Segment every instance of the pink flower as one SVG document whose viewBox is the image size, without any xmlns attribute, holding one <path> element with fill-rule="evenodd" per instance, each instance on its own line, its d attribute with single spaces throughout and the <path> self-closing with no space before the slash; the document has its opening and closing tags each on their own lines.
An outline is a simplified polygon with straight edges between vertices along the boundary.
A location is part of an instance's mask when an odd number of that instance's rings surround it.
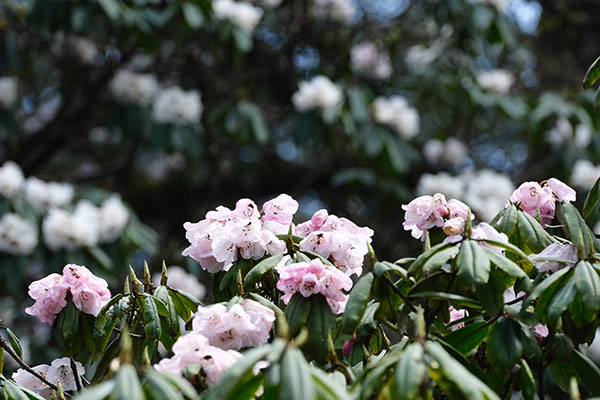
<svg viewBox="0 0 600 400">
<path fill-rule="evenodd" d="M 547 186 L 549 187 L 556 197 L 559 202 L 568 202 L 576 200 L 576 191 L 561 181 L 555 178 L 550 178 L 547 182 Z"/>
<path fill-rule="evenodd" d="M 369 227 L 359 227 L 348 219 L 328 214 L 326 210 L 318 210 L 311 219 L 296 227 L 296 233 L 306 237 L 300 243 L 300 250 L 313 252 L 333 261 L 336 266 L 349 275 L 353 274 L 361 275 L 364 258 L 368 251 L 368 244 L 371 243 L 374 232 Z"/>
<path fill-rule="evenodd" d="M 262 210 L 264 214 L 262 218 L 263 227 L 276 234 L 287 234 L 290 226 L 292 223 L 293 215 L 297 212 L 299 205 L 297 201 L 287 194 L 281 194 L 275 198 L 264 203 Z"/>
<path fill-rule="evenodd" d="M 469 315 L 468 311 L 464 309 L 456 309 L 452 306 L 449 307 L 450 317 L 450 323 L 460 320 L 464 318 Z M 465 326 L 464 322 L 460 322 L 460 323 L 452 325 L 450 329 L 455 330 L 463 328 Z"/>
<path fill-rule="evenodd" d="M 444 223 L 444 219 L 449 213 L 446 200 L 443 194 L 438 193 L 433 196 L 421 196 L 402 206 L 402 210 L 406 210 L 405 219 L 403 225 L 405 230 L 410 230 L 413 237 L 417 239 L 422 238 L 424 233 L 429 229 L 436 227 L 443 227 Z"/>
<path fill-rule="evenodd" d="M 66 298 L 69 287 L 61 275 L 55 274 L 51 274 L 40 280 L 32 282 L 29 286 L 29 294 L 36 302 L 31 306 L 26 308 L 25 312 L 30 315 L 35 316 L 42 322 L 52 325 L 56 317 L 67 304 Z"/>
<path fill-rule="evenodd" d="M 510 202 L 517 204 L 518 202 L 520 208 L 535 218 L 539 210 L 542 225 L 545 226 L 551 222 L 555 214 L 555 201 L 550 188 L 546 187 L 542 188 L 537 182 L 525 182 L 518 187 L 509 198 Z M 507 200 L 507 206 L 509 203 Z"/>
<path fill-rule="evenodd" d="M 497 242 L 508 243 L 508 238 L 506 234 L 498 232 L 497 230 L 490 225 L 484 222 L 482 222 L 472 229 L 471 239 L 478 240 L 483 240 L 487 239 L 497 241 Z M 487 247 L 497 252 L 501 253 L 505 250 L 503 248 L 491 245 L 484 242 L 480 242 L 480 245 Z"/>
<path fill-rule="evenodd" d="M 222 349 L 240 349 L 244 347 L 253 347 L 263 345 L 267 343 L 275 316 L 272 310 L 252 300 L 245 300 L 240 304 L 235 304 L 229 309 L 222 304 L 217 304 L 207 307 L 199 306 L 192 323 L 194 332 L 202 335 L 208 339 L 209 343 Z"/>
<path fill-rule="evenodd" d="M 12 374 L 12 378 L 16 383 L 25 388 L 35 392 L 44 398 L 49 399 L 52 394 L 53 390 L 39 379 L 25 370 L 20 368 Z M 34 371 L 47 378 L 47 372 L 50 366 L 46 364 L 43 364 L 32 367 Z"/>
<path fill-rule="evenodd" d="M 284 260 L 275 268 L 281 277 L 275 287 L 285 293 L 282 299 L 286 305 L 296 292 L 300 292 L 304 297 L 308 297 L 314 294 L 321 294 L 325 296 L 333 313 L 340 313 L 344 311 L 348 296 L 341 291 L 344 290 L 350 290 L 353 284 L 352 280 L 337 268 L 328 265 L 324 265 L 320 259 L 315 259 L 310 262 L 303 262 L 290 264 L 286 266 Z"/>
<path fill-rule="evenodd" d="M 531 329 L 535 336 L 539 339 L 541 339 L 547 337 L 549 333 L 548 327 L 542 324 L 539 324 L 532 328 Z"/>
<path fill-rule="evenodd" d="M 42 364 L 31 368 L 52 383 L 56 385 L 60 382 L 64 391 L 72 391 L 77 389 L 77 387 L 69 359 L 68 357 L 53 360 L 50 365 Z M 24 388 L 34 391 L 43 397 L 47 399 L 51 397 L 53 390 L 39 379 L 23 369 L 20 368 L 12 374 L 12 379 Z M 77 373 L 79 377 L 85 375 L 85 369 L 81 363 L 75 362 Z"/>
<path fill-rule="evenodd" d="M 553 243 L 536 255 L 531 255 L 534 257 L 550 257 L 559 258 L 575 262 L 578 260 L 577 251 L 574 246 L 569 244 Z M 566 265 L 558 261 L 533 261 L 534 266 L 536 266 L 539 272 L 550 272 L 552 273 L 557 271 Z"/>
</svg>

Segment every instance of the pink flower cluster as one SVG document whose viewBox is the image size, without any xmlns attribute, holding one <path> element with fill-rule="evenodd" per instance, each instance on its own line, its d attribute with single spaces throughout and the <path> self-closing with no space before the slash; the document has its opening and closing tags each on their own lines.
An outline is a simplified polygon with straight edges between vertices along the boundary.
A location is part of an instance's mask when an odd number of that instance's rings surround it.
<svg viewBox="0 0 600 400">
<path fill-rule="evenodd" d="M 450 323 L 460 320 L 468 316 L 469 314 L 467 310 L 465 309 L 456 309 L 452 306 L 449 307 L 450 319 Z M 451 330 L 457 330 L 462 328 L 465 326 L 464 322 L 460 322 L 460 323 L 455 324 L 450 327 Z"/>
<path fill-rule="evenodd" d="M 286 249 L 285 242 L 277 238 L 275 234 L 286 234 L 292 221 L 292 217 L 298 208 L 298 203 L 288 195 L 282 194 L 264 204 L 262 214 L 258 209 L 255 203 L 249 199 L 242 199 L 237 202 L 234 210 L 221 206 L 207 213 L 204 220 L 194 223 L 186 222 L 184 226 L 190 246 L 183 251 L 184 256 L 188 255 L 200 263 L 203 268 L 210 272 L 227 271 L 239 257 L 246 259 L 258 259 L 267 254 L 273 255 L 285 253 Z"/>
<path fill-rule="evenodd" d="M 59 381 L 64 391 L 72 391 L 77 389 L 77 385 L 75 381 L 75 377 L 68 357 L 61 358 L 53 360 L 50 365 L 44 364 L 34 366 L 32 369 L 39 374 L 44 377 L 50 382 L 57 385 Z M 21 386 L 37 393 L 48 400 L 51 397 L 53 390 L 38 378 L 23 369 L 20 368 L 12 374 L 12 379 Z M 85 369 L 81 363 L 75 362 L 77 373 L 79 377 L 85 375 Z"/>
<path fill-rule="evenodd" d="M 576 192 L 566 184 L 555 178 L 550 178 L 548 181 L 542 182 L 543 186 L 535 182 L 525 182 L 518 187 L 509 198 L 506 203 L 506 207 L 511 203 L 518 204 L 521 209 L 534 217 L 539 213 L 543 227 L 550 224 L 555 214 L 555 201 L 568 202 L 576 200 Z"/>
<path fill-rule="evenodd" d="M 342 290 L 348 291 L 352 288 L 353 284 L 352 280 L 337 268 L 328 265 L 324 265 L 320 259 L 315 259 L 310 262 L 302 262 L 285 265 L 286 258 L 275 268 L 281 277 L 275 287 L 285 293 L 281 298 L 286 305 L 296 292 L 300 292 L 302 296 L 308 297 L 314 294 L 321 294 L 325 296 L 332 312 L 338 314 L 344 311 L 348 297 Z"/>
<path fill-rule="evenodd" d="M 406 231 L 410 230 L 413 237 L 417 239 L 425 239 L 424 233 L 428 230 L 434 227 L 443 228 L 444 233 L 449 236 L 460 235 L 464 230 L 466 221 L 470 212 L 469 207 L 461 201 L 454 199 L 447 201 L 444 195 L 439 192 L 432 196 L 427 195 L 418 197 L 413 200 L 409 203 L 402 206 L 402 209 L 406 211 L 403 226 Z M 474 216 L 471 212 L 471 220 Z"/>
<path fill-rule="evenodd" d="M 233 305 L 229 310 L 224 304 L 217 304 L 207 307 L 200 306 L 193 320 L 193 332 L 205 336 L 211 345 L 224 349 L 233 349 L 238 350 L 244 347 L 253 347 L 263 345 L 267 343 L 275 316 L 272 310 L 255 301 L 244 299 L 241 303 Z"/>
<path fill-rule="evenodd" d="M 170 358 L 164 358 L 159 363 L 154 365 L 155 369 L 161 372 L 181 376 L 185 368 L 194 365 L 200 365 L 205 375 L 205 381 L 208 386 L 214 386 L 222 377 L 225 373 L 227 369 L 240 359 L 243 358 L 242 354 L 234 350 L 225 350 L 210 345 L 209 340 L 203 335 L 196 333 L 189 333 L 178 338 L 172 348 L 174 355 Z"/>
<path fill-rule="evenodd" d="M 74 305 L 84 313 L 96 316 L 102 307 L 111 297 L 107 282 L 103 279 L 97 277 L 86 267 L 68 263 L 63 269 L 63 275 L 51 274 L 40 280 L 30 283 L 28 294 L 36 301 L 33 305 L 25 309 L 26 313 L 36 317 L 41 321 L 52 325 L 56 317 L 67 304 L 67 292 L 71 294 Z"/>
<path fill-rule="evenodd" d="M 295 234 L 306 237 L 299 244 L 300 251 L 310 251 L 332 260 L 335 265 L 348 275 L 361 275 L 364 258 L 368 251 L 368 244 L 371 243 L 374 231 L 367 227 L 359 227 L 348 219 L 330 215 L 323 209 L 316 212 L 311 219 L 295 227 Z"/>
<path fill-rule="evenodd" d="M 553 243 L 536 255 L 534 257 L 560 258 L 569 261 L 576 262 L 578 261 L 577 250 L 573 245 L 569 244 Z M 536 266 L 539 272 L 555 272 L 565 266 L 565 264 L 558 261 L 533 261 L 534 266 Z"/>
</svg>

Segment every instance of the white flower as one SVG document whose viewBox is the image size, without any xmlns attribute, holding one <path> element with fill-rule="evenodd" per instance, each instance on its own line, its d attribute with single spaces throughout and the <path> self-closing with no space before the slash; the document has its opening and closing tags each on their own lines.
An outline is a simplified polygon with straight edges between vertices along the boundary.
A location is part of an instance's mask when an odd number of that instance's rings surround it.
<svg viewBox="0 0 600 400">
<path fill-rule="evenodd" d="M 47 379 L 56 385 L 59 381 L 64 391 L 72 391 L 77 389 L 77 386 L 71 365 L 71 360 L 67 357 L 53 360 L 46 373 Z M 82 364 L 76 361 L 75 360 L 76 371 L 79 378 L 86 373 Z"/>
<path fill-rule="evenodd" d="M 403 97 L 398 95 L 387 97 L 379 97 L 375 99 L 372 107 L 375 121 L 382 124 L 387 125 L 394 129 L 397 133 L 405 139 L 410 139 L 417 135 L 419 131 L 419 126 L 420 122 L 417 110 L 409 105 L 407 100 Z"/>
<path fill-rule="evenodd" d="M 0 220 L 0 250 L 7 253 L 18 255 L 29 255 L 38 244 L 38 234 L 37 227 L 31 222 L 13 213 L 5 213 Z"/>
<path fill-rule="evenodd" d="M 152 113 L 155 121 L 163 123 L 198 123 L 203 109 L 200 93 L 197 91 L 185 91 L 181 88 L 176 86 L 160 90 L 154 101 Z"/>
<path fill-rule="evenodd" d="M 575 147 L 582 149 L 586 148 L 591 142 L 593 133 L 591 127 L 586 124 L 582 123 L 577 126 L 575 130 L 574 141 Z"/>
<path fill-rule="evenodd" d="M 176 266 L 167 267 L 168 282 L 168 286 L 185 291 L 198 299 L 202 299 L 206 292 L 206 288 L 201 284 L 196 276 L 186 272 L 183 268 Z M 160 285 L 161 278 L 161 274 L 155 274 L 153 277 L 153 281 L 156 286 Z"/>
<path fill-rule="evenodd" d="M 465 186 L 465 182 L 459 177 L 451 175 L 445 172 L 441 172 L 437 174 L 429 174 L 427 173 L 420 176 L 416 191 L 418 195 L 432 195 L 438 193 L 442 193 L 448 198 L 462 198 Z"/>
<path fill-rule="evenodd" d="M 515 80 L 513 74 L 506 70 L 502 69 L 496 69 L 494 70 L 486 71 L 482 71 L 476 74 L 476 79 L 477 83 L 483 88 L 497 93 L 503 95 L 507 94 L 512 86 Z"/>
<path fill-rule="evenodd" d="M 573 167 L 571 176 L 569 181 L 571 185 L 581 189 L 585 189 L 587 190 L 591 189 L 595 182 L 600 176 L 600 166 L 596 166 L 588 160 L 578 160 Z"/>
<path fill-rule="evenodd" d="M 322 110 L 335 109 L 341 105 L 343 101 L 343 96 L 341 88 L 335 84 L 325 76 L 320 75 L 313 78 L 309 81 L 303 81 L 299 83 L 299 89 L 292 95 L 292 101 L 296 109 L 301 112 L 307 111 L 313 109 L 320 109 Z"/>
<path fill-rule="evenodd" d="M 43 181 L 35 177 L 30 177 L 25 182 L 24 190 L 26 199 L 35 207 L 42 210 L 54 206 L 62 206 L 71 202 L 74 195 L 74 189 L 72 185 L 66 183 L 48 182 Z"/>
<path fill-rule="evenodd" d="M 39 379 L 33 375 L 23 369 L 19 368 L 17 371 L 12 374 L 12 378 L 16 383 L 25 388 L 33 391 L 39 394 L 45 398 L 49 398 L 52 394 L 53 390 Z M 47 372 L 50 366 L 46 364 L 42 364 L 32 367 L 33 370 L 39 374 L 47 377 Z"/>
<path fill-rule="evenodd" d="M 104 243 L 113 241 L 121 236 L 129 220 L 129 212 L 118 195 L 113 195 L 103 202 L 97 213 L 98 217 L 99 241 Z"/>
<path fill-rule="evenodd" d="M 350 23 L 353 19 L 356 13 L 356 9 L 352 0 L 314 0 L 314 9 L 319 17 L 330 17 L 333 19 L 346 23 Z"/>
<path fill-rule="evenodd" d="M 24 180 L 24 176 L 22 171 L 20 167 L 15 163 L 11 161 L 6 161 L 0 168 L 0 194 L 8 198 L 12 198 L 16 196 L 19 192 L 23 184 Z"/>
<path fill-rule="evenodd" d="M 221 0 L 214 0 L 212 7 L 215 18 L 219 20 L 227 20 L 249 33 L 252 33 L 262 18 L 263 10 L 245 1 Z"/>
<path fill-rule="evenodd" d="M 356 72 L 377 79 L 388 79 L 392 73 L 392 67 L 390 59 L 387 53 L 378 51 L 374 44 L 370 42 L 363 42 L 363 43 L 353 46 L 351 50 L 351 67 Z"/>
<path fill-rule="evenodd" d="M 70 214 L 68 211 L 56 208 L 50 209 L 42 224 L 42 228 L 45 244 L 52 250 L 57 250 L 63 248 L 70 250 L 74 250 L 82 246 L 94 246 L 98 243 L 99 237 L 99 223 L 98 208 L 88 201 L 83 200 L 78 202 L 74 212 Z"/>
<path fill-rule="evenodd" d="M 467 149 L 463 142 L 458 139 L 452 137 L 443 142 L 437 139 L 433 139 L 426 142 L 423 148 L 423 151 L 426 159 L 430 164 L 435 165 L 441 162 L 449 164 L 456 167 L 463 165 L 467 156 Z"/>
<path fill-rule="evenodd" d="M 467 184 L 465 189 L 464 200 L 474 211 L 479 216 L 482 221 L 490 221 L 498 212 L 504 208 L 506 200 L 512 193 L 515 187 L 511 180 L 505 175 L 486 169 L 477 172 L 474 176 L 470 174 L 464 174 L 463 179 Z"/>
<path fill-rule="evenodd" d="M 565 143 L 571 140 L 573 135 L 573 129 L 568 119 L 564 118 L 559 118 L 557 121 L 555 126 L 549 130 L 544 134 L 546 141 L 554 147 L 559 147 Z"/>
<path fill-rule="evenodd" d="M 406 53 L 405 58 L 405 62 L 411 70 L 415 73 L 420 73 L 430 64 L 441 55 L 441 46 L 435 45 L 430 47 L 426 47 L 422 45 L 414 45 L 409 48 Z"/>
<path fill-rule="evenodd" d="M 0 77 L 0 108 L 8 108 L 12 106 L 16 102 L 17 98 L 17 79 L 14 77 Z"/>
<path fill-rule="evenodd" d="M 150 103 L 155 94 L 158 89 L 158 82 L 153 74 L 139 74 L 126 70 L 119 70 L 115 75 L 110 83 L 110 88 L 114 96 L 119 100 L 124 100 L 128 102 L 145 105 Z"/>
</svg>

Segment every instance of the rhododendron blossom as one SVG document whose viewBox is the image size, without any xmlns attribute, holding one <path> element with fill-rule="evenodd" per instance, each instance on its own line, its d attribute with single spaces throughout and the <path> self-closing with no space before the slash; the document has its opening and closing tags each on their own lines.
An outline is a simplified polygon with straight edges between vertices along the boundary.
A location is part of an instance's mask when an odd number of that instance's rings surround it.
<svg viewBox="0 0 600 400">
<path fill-rule="evenodd" d="M 461 320 L 462 319 L 469 315 L 468 311 L 464 309 L 456 309 L 452 306 L 449 307 L 450 319 L 450 323 Z M 455 330 L 462 328 L 465 326 L 464 322 L 460 322 L 451 326 L 450 329 Z"/>
<path fill-rule="evenodd" d="M 238 258 L 251 259 L 260 259 L 266 254 L 274 255 L 283 254 L 286 250 L 285 242 L 276 237 L 276 233 L 287 232 L 292 221 L 292 217 L 298 207 L 298 203 L 287 195 L 281 195 L 263 205 L 264 216 L 262 216 L 254 202 L 248 199 L 242 199 L 237 202 L 234 210 L 221 206 L 207 213 L 205 219 L 195 223 L 186 222 L 184 226 L 190 246 L 183 251 L 184 256 L 188 255 L 200 263 L 201 267 L 210 272 L 227 271 Z"/>
<path fill-rule="evenodd" d="M 531 329 L 533 333 L 538 339 L 542 339 L 548 336 L 549 332 L 547 326 L 542 324 L 537 325 Z"/>
<path fill-rule="evenodd" d="M 490 225 L 484 222 L 482 222 L 473 228 L 471 236 L 471 239 L 477 240 L 481 240 L 480 245 L 484 246 L 501 253 L 504 252 L 504 249 L 500 247 L 491 245 L 487 243 L 483 242 L 483 240 L 492 240 L 498 242 L 504 243 L 508 243 L 508 238 L 506 234 L 498 232 L 497 230 Z"/>
<path fill-rule="evenodd" d="M 449 215 L 448 204 L 443 194 L 438 193 L 432 196 L 427 195 L 418 197 L 407 204 L 402 205 L 402 209 L 406 211 L 405 218 L 403 225 L 405 230 L 410 230 L 413 237 L 417 239 L 423 238 L 423 234 L 429 229 L 435 227 L 444 227 L 444 219 Z"/>
<path fill-rule="evenodd" d="M 540 216 L 541 224 L 544 226 L 550 224 L 555 214 L 555 201 L 566 202 L 575 201 L 576 197 L 576 192 L 566 184 L 555 178 L 550 178 L 544 186 L 542 186 L 536 182 L 525 182 L 518 187 L 509 198 L 506 203 L 506 207 L 511 203 L 516 204 L 524 211 L 534 217 Z"/>
<path fill-rule="evenodd" d="M 228 309 L 224 304 L 215 304 L 208 307 L 200 306 L 193 320 L 193 332 L 201 334 L 208 339 L 210 344 L 225 350 L 230 349 L 238 350 L 244 347 L 253 347 L 263 345 L 267 343 L 275 316 L 272 310 L 252 300 L 245 300 L 241 303 L 233 305 Z"/>
<path fill-rule="evenodd" d="M 42 364 L 31 368 L 36 372 L 45 378 L 50 382 L 56 385 L 61 384 L 63 390 L 68 391 L 72 391 L 77 389 L 77 385 L 71 364 L 71 359 L 67 357 L 53 360 L 50 365 Z M 20 368 L 12 374 L 12 379 L 20 385 L 37 393 L 48 400 L 52 394 L 53 390 L 38 378 L 23 369 Z M 76 370 L 78 375 L 78 378 L 85 374 L 85 369 L 81 363 L 75 361 Z"/>
<path fill-rule="evenodd" d="M 531 256 L 534 257 L 538 257 L 559 258 L 568 261 L 577 262 L 578 258 L 576 249 L 572 244 L 553 243 L 548 246 L 538 254 Z M 564 267 L 566 264 L 559 261 L 533 261 L 534 266 L 536 266 L 539 272 L 555 272 Z"/>
<path fill-rule="evenodd" d="M 67 304 L 66 298 L 69 291 L 74 305 L 84 313 L 96 316 L 102 307 L 111 297 L 107 282 L 103 279 L 96 277 L 86 267 L 68 263 L 63 270 L 63 275 L 51 274 L 40 280 L 30 283 L 28 293 L 36 302 L 24 311 L 30 315 L 35 316 L 41 321 L 52 325 L 56 317 Z"/>
<path fill-rule="evenodd" d="M 374 231 L 367 227 L 359 227 L 351 221 L 345 218 L 340 218 L 334 215 L 329 215 L 327 211 L 323 209 L 316 212 L 310 220 L 298 225 L 295 230 L 296 234 L 305 237 L 299 244 L 300 251 L 310 251 L 332 260 L 335 265 L 348 275 L 361 275 L 364 258 L 369 251 L 368 244 L 371 243 Z"/>
<path fill-rule="evenodd" d="M 335 267 L 329 265 L 325 265 L 320 259 L 315 259 L 310 262 L 302 262 L 285 265 L 285 258 L 275 267 L 280 276 L 276 286 L 280 290 L 284 292 L 284 296 L 281 298 L 287 305 L 293 295 L 298 292 L 304 297 L 308 297 L 314 294 L 321 294 L 325 296 L 332 312 L 338 314 L 344 311 L 348 296 L 341 291 L 344 290 L 349 291 L 353 284 L 352 280 L 341 271 Z"/>
</svg>

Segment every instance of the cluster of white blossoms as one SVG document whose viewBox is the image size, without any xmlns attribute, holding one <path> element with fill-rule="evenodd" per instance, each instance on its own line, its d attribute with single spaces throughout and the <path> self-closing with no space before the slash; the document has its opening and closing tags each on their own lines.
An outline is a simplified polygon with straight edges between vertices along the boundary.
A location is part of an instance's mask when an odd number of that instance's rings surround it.
<svg viewBox="0 0 600 400">
<path fill-rule="evenodd" d="M 0 168 L 0 194 L 5 197 L 9 198 L 13 198 L 18 195 L 25 179 L 22 171 L 20 167 L 15 163 L 11 161 L 6 161 Z"/>
<path fill-rule="evenodd" d="M 154 100 L 152 108 L 152 115 L 154 120 L 161 123 L 198 123 L 203 110 L 200 93 L 196 90 L 186 91 L 178 86 L 172 86 L 159 91 Z"/>
<path fill-rule="evenodd" d="M 544 135 L 545 140 L 554 148 L 559 148 L 566 144 L 572 144 L 577 148 L 582 149 L 587 147 L 590 143 L 592 139 L 592 130 L 587 124 L 581 123 L 574 129 L 568 119 L 564 118 L 559 118 L 554 127 L 547 131 Z"/>
<path fill-rule="evenodd" d="M 158 82 L 156 78 L 153 74 L 136 73 L 128 70 L 120 69 L 115 75 L 110 83 L 110 89 L 113 95 L 119 100 L 126 102 L 143 105 L 150 104 L 159 88 Z"/>
<path fill-rule="evenodd" d="M 515 79 L 512 73 L 503 69 L 494 69 L 496 70 L 483 71 L 476 73 L 476 82 L 483 88 L 501 95 L 507 95 L 515 81 Z"/>
<path fill-rule="evenodd" d="M 79 200 L 73 212 L 58 208 L 50 209 L 42 224 L 42 228 L 45 244 L 52 250 L 64 249 L 73 250 L 83 246 L 92 246 L 113 241 L 121 235 L 129 220 L 129 212 L 120 199 L 119 195 L 113 195 L 98 207 L 86 200 Z"/>
<path fill-rule="evenodd" d="M 214 15 L 217 20 L 227 20 L 238 27 L 249 33 L 252 33 L 260 21 L 263 15 L 263 10 L 245 1 L 221 0 L 213 0 L 212 7 Z"/>
<path fill-rule="evenodd" d="M 353 0 L 314 0 L 314 9 L 317 16 L 323 18 L 331 18 L 340 22 L 349 23 L 353 20 L 356 14 L 356 9 Z"/>
<path fill-rule="evenodd" d="M 12 106 L 16 102 L 17 98 L 17 79 L 14 77 L 8 76 L 6 77 L 0 77 L 0 108 L 8 108 Z"/>
<path fill-rule="evenodd" d="M 416 108 L 410 106 L 407 100 L 403 97 L 399 95 L 394 95 L 389 97 L 380 97 L 376 98 L 372 106 L 373 114 L 375 121 L 381 124 L 389 126 L 393 129 L 403 138 L 408 140 L 416 136 L 419 131 L 420 119 Z"/>
<path fill-rule="evenodd" d="M 385 52 L 380 52 L 373 42 L 364 42 L 352 47 L 351 52 L 351 68 L 357 73 L 376 79 L 386 79 L 390 77 L 393 71 L 389 55 Z"/>
<path fill-rule="evenodd" d="M 431 195 L 439 192 L 444 194 L 449 197 L 460 199 L 469 204 L 475 213 L 479 216 L 482 221 L 490 221 L 504 206 L 506 200 L 516 188 L 508 176 L 485 169 L 474 172 L 468 171 L 456 176 L 443 172 L 436 174 L 423 174 L 421 177 L 417 186 L 417 194 L 422 195 Z"/>
<path fill-rule="evenodd" d="M 461 141 L 453 137 L 449 137 L 445 142 L 438 139 L 433 139 L 429 140 L 424 144 L 423 151 L 427 162 L 433 165 L 438 165 L 439 163 L 443 163 L 451 165 L 455 167 L 459 167 L 464 164 L 467 157 L 468 151 L 466 145 Z"/>
<path fill-rule="evenodd" d="M 574 164 L 569 182 L 573 186 L 582 189 L 588 190 L 591 189 L 597 179 L 600 178 L 600 166 L 594 165 L 590 160 L 579 160 Z"/>
<path fill-rule="evenodd" d="M 15 255 L 26 255 L 31 253 L 38 243 L 38 231 L 36 225 L 30 221 L 21 217 L 17 214 L 11 213 L 5 213 L 0 219 L 0 251 Z"/>
<path fill-rule="evenodd" d="M 68 204 L 73 200 L 74 194 L 74 189 L 71 184 L 58 182 L 47 182 L 32 176 L 27 179 L 24 184 L 23 189 L 25 197 L 28 201 L 31 204 L 39 210 L 46 210 L 52 207 L 60 207 Z"/>
<path fill-rule="evenodd" d="M 328 78 L 322 75 L 313 78 L 309 81 L 303 81 L 299 83 L 299 89 L 292 95 L 292 101 L 297 111 L 303 112 L 316 109 L 326 112 L 337 109 L 342 104 L 344 100 L 342 89 Z"/>
<path fill-rule="evenodd" d="M 34 366 L 32 369 L 39 374 L 55 385 L 59 383 L 64 391 L 70 391 L 77 390 L 77 385 L 71 364 L 71 359 L 67 357 L 53 360 L 50 365 L 44 364 Z M 12 374 L 12 378 L 16 383 L 25 388 L 31 390 L 47 399 L 51 397 L 53 390 L 38 378 L 20 367 L 17 371 Z M 81 363 L 74 361 L 79 381 L 85 373 L 85 369 Z"/>
</svg>

